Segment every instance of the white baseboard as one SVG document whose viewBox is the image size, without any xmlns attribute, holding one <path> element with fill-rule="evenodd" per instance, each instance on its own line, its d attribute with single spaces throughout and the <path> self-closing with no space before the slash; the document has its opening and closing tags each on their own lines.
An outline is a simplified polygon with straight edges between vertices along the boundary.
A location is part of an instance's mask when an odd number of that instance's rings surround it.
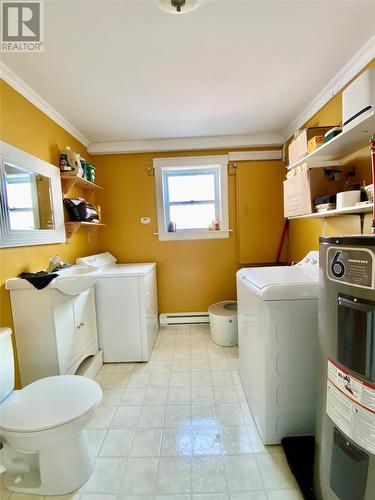
<svg viewBox="0 0 375 500">
<path fill-rule="evenodd" d="M 159 316 L 159 320 L 160 326 L 174 325 L 179 324 L 205 324 L 209 323 L 209 317 L 207 312 L 190 312 L 188 313 L 161 313 Z"/>
</svg>

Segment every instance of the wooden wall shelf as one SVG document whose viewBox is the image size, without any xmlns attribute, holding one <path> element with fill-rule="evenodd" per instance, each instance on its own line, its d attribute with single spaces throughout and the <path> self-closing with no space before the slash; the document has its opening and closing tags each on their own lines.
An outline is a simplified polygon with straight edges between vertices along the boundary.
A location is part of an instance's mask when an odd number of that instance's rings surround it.
<svg viewBox="0 0 375 500">
<path fill-rule="evenodd" d="M 81 226 L 86 227 L 92 229 L 97 229 L 100 227 L 105 227 L 106 225 L 107 224 L 90 222 L 78 221 L 69 221 L 65 223 L 66 237 L 68 241 Z"/>
<path fill-rule="evenodd" d="M 75 175 L 65 174 L 61 174 L 62 191 L 65 196 L 73 185 L 79 186 L 83 191 L 90 192 L 98 190 L 103 190 L 103 188 L 94 183 L 91 182 L 81 177 Z"/>
</svg>

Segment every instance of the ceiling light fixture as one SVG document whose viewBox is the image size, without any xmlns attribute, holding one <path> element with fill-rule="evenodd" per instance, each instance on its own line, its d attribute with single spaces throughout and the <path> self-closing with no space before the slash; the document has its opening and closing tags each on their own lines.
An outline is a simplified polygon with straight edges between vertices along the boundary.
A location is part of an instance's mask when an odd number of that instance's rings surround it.
<svg viewBox="0 0 375 500">
<path fill-rule="evenodd" d="M 176 14 L 182 14 L 190 12 L 195 9 L 200 5 L 202 0 L 156 0 L 156 1 L 161 9 L 169 13 Z"/>
</svg>

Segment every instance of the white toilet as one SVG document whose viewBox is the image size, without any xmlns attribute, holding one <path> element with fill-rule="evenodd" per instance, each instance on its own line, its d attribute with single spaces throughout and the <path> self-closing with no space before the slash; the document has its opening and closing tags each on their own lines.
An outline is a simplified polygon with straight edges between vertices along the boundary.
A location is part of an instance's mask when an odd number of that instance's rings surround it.
<svg viewBox="0 0 375 500">
<path fill-rule="evenodd" d="M 5 486 L 12 491 L 22 493 L 31 493 L 39 495 L 63 495 L 75 490 L 84 484 L 92 472 L 93 464 L 89 451 L 85 429 L 91 419 L 102 396 L 101 387 L 94 381 L 84 377 L 72 375 L 52 376 L 35 381 L 21 390 L 14 391 L 14 363 L 10 328 L 0 328 L 0 472 L 5 473 Z"/>
</svg>

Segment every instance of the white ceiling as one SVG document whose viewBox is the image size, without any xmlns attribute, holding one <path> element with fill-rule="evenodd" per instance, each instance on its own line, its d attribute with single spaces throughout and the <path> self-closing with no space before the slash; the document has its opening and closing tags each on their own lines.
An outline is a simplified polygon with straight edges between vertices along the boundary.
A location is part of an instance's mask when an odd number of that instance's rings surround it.
<svg viewBox="0 0 375 500">
<path fill-rule="evenodd" d="M 375 32 L 375 2 L 349 1 L 267 1 L 205 0 L 197 10 L 184 15 L 170 15 L 159 9 L 152 0 L 131 0 L 103 1 L 45 1 L 45 52 L 38 54 L 2 54 L 2 61 L 77 129 L 92 142 L 228 135 L 281 133 Z"/>
</svg>

